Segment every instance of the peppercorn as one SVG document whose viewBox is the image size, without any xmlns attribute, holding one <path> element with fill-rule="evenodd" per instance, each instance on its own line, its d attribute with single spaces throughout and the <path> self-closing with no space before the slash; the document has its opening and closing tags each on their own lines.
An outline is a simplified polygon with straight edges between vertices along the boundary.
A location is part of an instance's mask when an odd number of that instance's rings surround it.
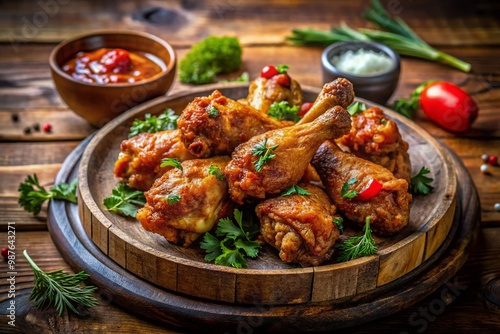
<svg viewBox="0 0 500 334">
<path fill-rule="evenodd" d="M 487 163 L 489 159 L 490 156 L 487 154 L 483 154 L 482 153 L 481 158 L 484 163 Z"/>
<path fill-rule="evenodd" d="M 1 254 L 4 259 L 7 260 L 8 256 L 8 249 L 7 247 L 3 247 L 1 250 Z"/>
<path fill-rule="evenodd" d="M 12 115 L 11 113 L 11 118 L 12 122 L 16 123 L 19 122 L 19 115 L 17 113 L 13 113 Z"/>
<path fill-rule="evenodd" d="M 490 155 L 488 159 L 488 163 L 493 166 L 497 166 L 499 165 L 498 158 L 498 157 L 494 155 Z"/>
<path fill-rule="evenodd" d="M 30 134 L 32 130 L 31 131 L 31 127 L 25 127 L 23 131 L 25 135 L 26 134 Z"/>
<path fill-rule="evenodd" d="M 35 131 L 38 132 L 40 131 L 40 124 L 38 123 L 34 123 L 33 126 L 32 126 Z"/>
<path fill-rule="evenodd" d="M 42 128 L 44 132 L 49 133 L 52 131 L 52 125 L 49 123 L 45 123 Z"/>
</svg>

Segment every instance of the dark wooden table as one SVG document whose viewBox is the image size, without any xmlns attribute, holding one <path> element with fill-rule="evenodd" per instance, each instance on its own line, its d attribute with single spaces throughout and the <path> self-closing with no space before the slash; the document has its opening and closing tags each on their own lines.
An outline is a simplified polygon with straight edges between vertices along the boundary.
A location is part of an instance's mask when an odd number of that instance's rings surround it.
<svg viewBox="0 0 500 334">
<path fill-rule="evenodd" d="M 177 333 L 183 330 L 153 323 L 118 308 L 107 294 L 97 293 L 100 304 L 86 317 L 65 314 L 59 318 L 54 310 L 38 311 L 28 298 L 33 286 L 33 273 L 20 252 L 26 248 L 41 268 L 48 271 L 62 268 L 71 271 L 52 241 L 46 225 L 46 207 L 37 217 L 25 212 L 17 204 L 17 188 L 27 175 L 37 173 L 43 185 L 51 185 L 64 159 L 81 141 L 96 130 L 69 110 L 59 98 L 50 77 L 48 58 L 51 49 L 59 42 L 80 33 L 103 28 L 121 28 L 150 32 L 172 42 L 180 59 L 192 44 L 209 35 L 237 34 L 244 48 L 243 67 L 253 79 L 264 65 L 285 63 L 291 66 L 290 73 L 303 85 L 321 86 L 320 56 L 322 48 L 304 48 L 291 46 L 284 41 L 292 28 L 314 27 L 324 29 L 344 21 L 353 27 L 367 26 L 361 14 L 369 1 L 353 0 L 346 2 L 316 1 L 246 1 L 232 0 L 200 1 L 68 1 L 49 0 L 40 2 L 26 1 L 4 1 L 0 3 L 0 225 L 0 246 L 7 246 L 7 225 L 15 226 L 16 264 L 15 290 L 16 308 L 15 328 L 8 325 L 7 310 L 10 301 L 7 264 L 0 262 L 0 332 L 39 333 L 133 333 L 140 332 Z M 494 1 L 408 1 L 390 2 L 393 13 L 399 14 L 425 41 L 472 64 L 472 72 L 467 74 L 439 64 L 403 57 L 401 78 L 398 88 L 388 105 L 396 99 L 407 95 L 419 84 L 429 79 L 446 80 L 461 86 L 475 97 L 480 109 L 479 117 L 470 131 L 459 135 L 446 132 L 427 120 L 420 111 L 416 116 L 416 122 L 457 153 L 470 173 L 480 196 L 481 206 L 481 222 L 475 245 L 470 251 L 469 259 L 455 277 L 429 297 L 396 314 L 349 330 L 353 333 L 384 332 L 500 332 L 500 313 L 484 305 L 486 283 L 500 276 L 500 212 L 494 212 L 493 204 L 500 201 L 500 168 L 493 168 L 488 176 L 479 171 L 482 153 L 500 155 L 500 5 Z M 36 124 L 50 123 L 54 127 L 52 133 L 36 132 L 26 134 L 23 130 Z M 170 93 L 190 88 L 176 81 Z M 18 115 L 19 121 L 13 122 L 13 115 Z M 450 291 L 450 286 L 461 287 Z"/>
</svg>

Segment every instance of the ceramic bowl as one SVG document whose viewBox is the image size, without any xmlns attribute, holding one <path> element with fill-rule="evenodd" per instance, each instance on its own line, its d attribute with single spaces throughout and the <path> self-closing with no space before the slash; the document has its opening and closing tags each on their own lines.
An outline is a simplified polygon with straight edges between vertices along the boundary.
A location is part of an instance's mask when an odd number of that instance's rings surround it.
<svg viewBox="0 0 500 334">
<path fill-rule="evenodd" d="M 380 104 L 385 104 L 394 92 L 398 84 L 400 72 L 400 59 L 397 53 L 390 48 L 378 43 L 370 42 L 356 42 L 343 42 L 335 43 L 329 46 L 323 51 L 321 59 L 323 78 L 324 83 L 329 82 L 339 77 L 347 78 L 353 85 L 356 96 L 370 100 Z M 387 71 L 379 74 L 368 76 L 361 76 L 343 72 L 336 67 L 332 62 L 332 58 L 349 50 L 356 51 L 360 49 L 370 50 L 387 55 L 392 61 L 392 67 Z"/>
<path fill-rule="evenodd" d="M 169 90 L 175 77 L 176 63 L 176 54 L 171 45 L 165 41 L 153 35 L 141 32 L 115 30 L 117 31 L 99 31 L 77 36 L 64 41 L 54 48 L 50 55 L 50 65 L 53 82 L 61 98 L 73 111 L 96 127 L 101 127 L 109 121 L 134 106 L 146 101 L 164 94 Z M 148 53 L 160 59 L 164 65 L 161 72 L 149 78 L 132 83 L 116 83 L 103 85 L 95 83 L 88 83 L 77 80 L 61 69 L 63 65 L 81 51 L 92 51 L 101 48 L 120 48 L 130 51 L 143 52 Z"/>
</svg>

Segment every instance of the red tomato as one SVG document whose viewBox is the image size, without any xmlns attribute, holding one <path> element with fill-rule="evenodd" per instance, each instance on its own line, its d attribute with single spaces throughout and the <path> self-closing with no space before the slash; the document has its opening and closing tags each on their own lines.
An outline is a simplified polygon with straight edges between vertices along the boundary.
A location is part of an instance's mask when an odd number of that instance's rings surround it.
<svg viewBox="0 0 500 334">
<path fill-rule="evenodd" d="M 368 186 L 356 196 L 356 199 L 363 200 L 368 200 L 372 198 L 378 194 L 381 190 L 383 186 L 382 185 L 382 184 L 375 179 L 372 179 L 372 180 Z"/>
<path fill-rule="evenodd" d="M 106 68 L 107 72 L 116 69 L 120 72 L 128 70 L 130 63 L 130 56 L 128 51 L 121 49 L 115 49 L 110 51 L 103 55 L 100 61 Z"/>
<path fill-rule="evenodd" d="M 477 118 L 478 112 L 478 108 L 475 102 L 468 94 L 458 87 L 448 82 L 434 82 L 425 87 L 420 96 L 420 106 L 427 117 L 449 131 L 458 132 L 462 132 L 468 130 L 472 122 Z"/>
<path fill-rule="evenodd" d="M 304 102 L 301 106 L 299 111 L 297 115 L 302 117 L 303 116 L 310 110 L 313 104 L 313 102 Z"/>
<path fill-rule="evenodd" d="M 276 82 L 282 86 L 286 87 L 290 87 L 291 83 L 291 79 L 289 75 L 287 74 L 279 74 L 276 80 L 278 81 Z"/>
<path fill-rule="evenodd" d="M 265 66 L 261 71 L 261 77 L 268 79 L 270 79 L 279 73 L 276 67 L 272 65 L 267 65 L 269 66 Z"/>
</svg>

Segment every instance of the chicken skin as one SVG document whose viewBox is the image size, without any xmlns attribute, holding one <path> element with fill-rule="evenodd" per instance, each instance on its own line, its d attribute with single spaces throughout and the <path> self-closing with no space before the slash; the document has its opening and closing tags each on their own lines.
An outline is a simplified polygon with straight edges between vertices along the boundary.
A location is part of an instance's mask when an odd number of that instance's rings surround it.
<svg viewBox="0 0 500 334">
<path fill-rule="evenodd" d="M 168 170 L 173 167 L 160 167 L 161 160 L 165 158 L 176 158 L 180 161 L 190 160 L 196 158 L 186 148 L 180 139 L 180 132 L 177 130 L 167 130 L 154 133 L 143 133 L 125 140 L 121 144 L 121 152 L 114 166 L 114 173 L 116 177 L 126 179 L 130 187 L 144 191 L 149 189 L 157 178 L 164 174 Z"/>
<path fill-rule="evenodd" d="M 282 261 L 298 263 L 304 267 L 315 266 L 319 265 L 326 260 L 330 259 L 333 250 L 332 246 L 339 237 L 339 230 L 333 219 L 341 216 L 335 215 L 336 208 L 331 203 L 328 197 L 321 189 L 314 185 L 302 183 L 298 185 L 308 192 L 309 196 L 296 194 L 285 197 L 281 196 L 265 200 L 256 206 L 256 213 L 260 221 L 260 231 L 263 238 L 269 244 L 279 250 L 279 255 Z"/>
<path fill-rule="evenodd" d="M 232 159 L 226 168 L 224 172 L 228 181 L 231 200 L 241 204 L 245 200 L 250 201 L 254 198 L 262 199 L 269 195 L 275 195 L 295 184 L 301 179 L 317 149 L 325 140 L 337 138 L 347 133 L 351 126 L 351 120 L 348 111 L 337 105 L 310 123 L 292 126 L 267 132 L 256 136 L 236 148 L 232 155 Z"/>
<path fill-rule="evenodd" d="M 269 79 L 263 77 L 259 77 L 250 83 L 249 88 L 249 93 L 246 99 L 249 104 L 256 109 L 264 113 L 267 113 L 271 104 L 275 102 L 286 101 L 292 106 L 300 106 L 303 102 L 303 95 L 302 90 L 297 80 L 291 79 L 289 88 L 278 83 L 279 75 L 277 75 Z"/>
<path fill-rule="evenodd" d="M 397 233 L 408 224 L 409 219 L 411 196 L 408 192 L 408 182 L 403 179 L 398 179 L 388 170 L 384 167 L 342 151 L 334 142 L 326 141 L 318 149 L 312 161 L 312 165 L 316 168 L 328 195 L 344 217 L 364 227 L 366 217 L 370 216 L 372 230 L 379 235 L 389 235 Z M 374 180 L 378 181 L 382 186 L 379 192 L 369 199 L 360 199 L 362 192 L 367 189 Z M 342 196 L 342 186 L 352 179 L 357 180 L 350 185 L 348 191 L 354 191 L 359 194 L 351 199 Z"/>
<path fill-rule="evenodd" d="M 327 83 L 323 86 L 322 90 L 309 110 L 298 123 L 299 124 L 307 123 L 312 121 L 328 110 L 335 106 L 340 106 L 345 109 L 353 102 L 355 96 L 352 83 L 346 79 L 342 78 L 338 78 L 331 82 Z"/>
<path fill-rule="evenodd" d="M 210 96 L 196 98 L 186 106 L 177 122 L 179 128 L 181 132 L 181 137 L 183 142 L 191 153 L 198 157 L 208 157 L 218 155 L 230 155 L 237 146 L 256 135 L 285 126 L 283 123 L 259 111 L 248 105 L 235 101 L 224 96 L 216 89 Z"/>
<path fill-rule="evenodd" d="M 171 169 L 155 182 L 151 189 L 145 193 L 147 202 L 143 208 L 139 209 L 136 217 L 147 231 L 162 235 L 170 242 L 187 247 L 202 234 L 210 230 L 219 219 L 231 215 L 234 206 L 229 199 L 227 181 L 220 177 L 230 158 L 226 157 L 215 157 L 207 159 L 198 159 L 182 162 L 182 170 L 178 168 Z M 209 171 L 217 167 L 221 174 L 213 174 Z"/>
<path fill-rule="evenodd" d="M 410 158 L 408 152 L 408 144 L 403 140 L 395 122 L 385 117 L 383 110 L 377 107 L 372 107 L 352 117 L 353 124 L 350 133 L 336 140 L 337 143 L 347 147 L 355 155 L 385 167 L 391 171 L 395 177 L 404 179 L 409 182 L 411 175 L 411 167 Z"/>
</svg>

